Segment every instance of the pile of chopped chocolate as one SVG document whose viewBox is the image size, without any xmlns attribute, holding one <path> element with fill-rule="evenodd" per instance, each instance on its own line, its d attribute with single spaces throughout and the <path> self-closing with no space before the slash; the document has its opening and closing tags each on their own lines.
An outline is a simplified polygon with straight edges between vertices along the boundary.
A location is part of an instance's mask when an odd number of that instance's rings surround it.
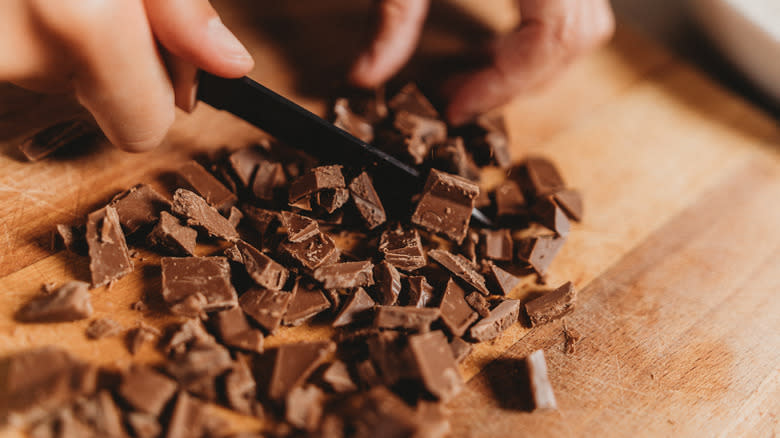
<svg viewBox="0 0 780 438">
<path fill-rule="evenodd" d="M 519 300 L 521 276 L 543 277 L 569 234 L 570 220 L 580 221 L 583 207 L 578 192 L 567 188 L 553 163 L 541 157 L 529 157 L 512 166 L 507 135 L 501 116 L 482 117 L 469 126 L 451 130 L 415 85 L 408 85 L 386 103 L 378 96 L 334 102 L 334 123 L 363 140 L 371 141 L 408 162 L 429 169 L 429 177 L 408 211 L 387 212 L 370 174 L 361 169 L 319 164 L 273 141 L 225 154 L 205 166 L 192 160 L 177 171 L 179 186 L 169 198 L 145 183 L 134 186 L 88 216 L 84 227 L 56 227 L 68 250 L 88 255 L 92 288 L 112 284 L 133 271 L 133 246 L 151 249 L 160 254 L 161 290 L 144 292 L 157 295 L 181 322 L 163 332 L 142 322 L 127 332 L 127 345 L 131 352 L 156 337 L 167 359 L 158 365 L 138 364 L 114 374 L 77 359 L 56 346 L 21 352 L 0 361 L 0 417 L 16 411 L 29 414 L 29 434 L 34 437 L 108 436 L 167 437 L 227 436 L 225 425 L 208 413 L 207 404 L 217 404 L 242 414 L 265 418 L 266 433 L 277 437 L 310 433 L 326 437 L 445 436 L 450 429 L 445 404 L 465 387 L 457 365 L 469 356 L 473 343 L 494 340 L 515 323 L 541 325 L 571 312 L 577 296 L 571 281 L 526 303 Z M 74 280 L 32 299 L 16 312 L 19 322 L 59 322 L 91 318 L 89 284 Z M 526 359 L 532 395 L 539 410 L 557 407 L 541 350 Z M 332 326 L 332 338 L 264 347 L 265 340 L 284 331 L 283 326 Z M 487 193 L 479 189 L 480 165 L 506 168 L 507 178 Z M 123 329 L 109 318 L 92 320 L 85 335 L 92 339 L 116 335 Z M 470 228 L 471 212 L 478 205 L 500 229 Z"/>
</svg>

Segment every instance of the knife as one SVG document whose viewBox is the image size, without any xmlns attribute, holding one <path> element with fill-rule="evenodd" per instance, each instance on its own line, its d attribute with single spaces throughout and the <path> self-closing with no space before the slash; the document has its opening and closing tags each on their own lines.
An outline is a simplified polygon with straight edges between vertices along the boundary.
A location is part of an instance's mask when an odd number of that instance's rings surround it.
<svg viewBox="0 0 780 438">
<path fill-rule="evenodd" d="M 374 184 L 384 198 L 389 197 L 408 203 L 411 196 L 419 192 L 425 182 L 419 171 L 385 152 L 366 143 L 302 107 L 247 77 L 235 79 L 226 79 L 204 72 L 200 72 L 197 99 L 217 109 L 227 111 L 272 135 L 290 146 L 300 149 L 324 163 L 335 164 L 346 164 L 359 168 L 364 168 L 373 176 Z M 476 208 L 472 212 L 472 223 L 482 227 L 492 227 L 492 221 Z"/>
</svg>

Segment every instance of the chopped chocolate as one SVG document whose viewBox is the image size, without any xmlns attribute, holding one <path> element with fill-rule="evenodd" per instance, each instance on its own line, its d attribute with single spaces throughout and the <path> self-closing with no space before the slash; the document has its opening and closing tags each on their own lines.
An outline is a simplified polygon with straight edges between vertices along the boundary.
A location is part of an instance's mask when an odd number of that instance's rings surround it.
<svg viewBox="0 0 780 438">
<path fill-rule="evenodd" d="M 382 383 L 387 386 L 392 386 L 399 382 L 403 377 L 410 375 L 409 370 L 411 367 L 404 352 L 407 342 L 406 336 L 394 331 L 381 331 L 370 335 L 366 341 L 368 346 L 369 356 L 378 371 L 378 375 L 381 379 Z"/>
<path fill-rule="evenodd" d="M 131 406 L 136 410 L 145 413 L 158 417 L 167 403 L 170 401 L 177 390 L 177 383 L 171 379 L 147 366 L 141 365 L 135 365 L 122 376 L 118 390 L 118 394 Z"/>
<path fill-rule="evenodd" d="M 171 334 L 162 350 L 167 354 L 184 354 L 188 348 L 198 345 L 213 345 L 216 341 L 211 335 L 207 333 L 203 325 L 199 319 L 190 319 L 185 322 L 177 325 Z"/>
<path fill-rule="evenodd" d="M 480 190 L 478 186 L 472 182 L 458 176 L 449 174 L 432 169 L 426 182 L 422 196 L 411 218 L 411 222 L 433 232 L 443 234 L 458 243 L 462 242 L 466 235 L 475 200 Z"/>
<path fill-rule="evenodd" d="M 302 242 L 297 243 L 288 241 L 284 242 L 280 245 L 280 251 L 284 254 L 299 262 L 305 268 L 311 270 L 337 262 L 340 256 L 340 252 L 331 237 L 324 233 L 319 233 L 313 237 Z"/>
<path fill-rule="evenodd" d="M 529 355 L 525 359 L 535 410 L 557 410 L 557 404 L 553 389 L 548 378 L 547 367 L 544 355 L 543 350 L 536 350 Z"/>
<path fill-rule="evenodd" d="M 369 286 L 374 284 L 373 271 L 373 264 L 369 260 L 364 261 L 335 263 L 320 267 L 315 270 L 313 275 L 316 280 L 323 283 L 323 287 L 327 289 L 360 287 Z"/>
<path fill-rule="evenodd" d="M 237 304 L 237 294 L 231 282 L 230 267 L 226 258 L 222 257 L 191 257 L 185 258 L 163 257 L 161 261 L 162 267 L 162 295 L 165 302 L 172 306 L 171 310 L 175 313 L 187 316 L 197 316 L 203 311 L 208 312 L 231 308 Z M 194 312 L 188 311 L 186 307 L 172 307 L 195 296 L 199 297 L 199 303 Z"/>
<path fill-rule="evenodd" d="M 405 271 L 413 271 L 423 267 L 428 263 L 422 245 L 419 233 L 414 229 L 405 230 L 399 226 L 385 231 L 381 235 L 378 250 L 385 254 L 385 260 L 399 269 Z"/>
<path fill-rule="evenodd" d="M 457 175 L 470 180 L 478 182 L 482 173 L 475 163 L 472 156 L 466 151 L 462 137 L 451 137 L 444 142 L 437 145 L 433 149 L 433 157 L 434 167 L 440 170 Z"/>
<path fill-rule="evenodd" d="M 126 344 L 129 351 L 134 356 L 140 349 L 143 344 L 151 341 L 160 334 L 159 330 L 142 323 L 139 326 L 129 330 L 126 336 Z"/>
<path fill-rule="evenodd" d="M 511 165 L 511 158 L 509 150 L 509 140 L 504 117 L 499 114 L 494 115 L 483 115 L 478 117 L 472 126 L 469 126 L 472 135 L 468 139 L 468 143 L 471 149 L 475 151 L 475 156 L 479 158 L 481 164 L 487 164 L 491 162 L 502 168 L 509 168 Z"/>
<path fill-rule="evenodd" d="M 277 349 L 268 390 L 268 395 L 271 400 L 282 401 L 292 389 L 302 384 L 315 369 L 331 354 L 335 351 L 335 343 L 328 341 L 323 342 L 295 343 L 281 345 Z"/>
<path fill-rule="evenodd" d="M 373 127 L 367 120 L 351 111 L 349 103 L 346 98 L 338 98 L 334 104 L 333 111 L 335 118 L 333 122 L 334 125 L 348 132 L 366 143 L 370 143 L 373 139 Z"/>
<path fill-rule="evenodd" d="M 345 188 L 338 188 L 334 189 L 327 189 L 317 192 L 314 196 L 315 202 L 329 214 L 333 214 L 338 209 L 345 205 L 350 198 L 350 191 Z"/>
<path fill-rule="evenodd" d="M 366 360 L 359 362 L 355 365 L 356 372 L 360 383 L 363 388 L 369 388 L 377 386 L 383 383 L 376 368 L 370 359 L 366 359 Z"/>
<path fill-rule="evenodd" d="M 401 280 L 400 275 L 394 266 L 385 261 L 383 261 L 373 267 L 373 277 L 375 284 L 374 289 L 378 298 L 377 301 L 379 304 L 388 306 L 395 304 L 401 291 Z"/>
<path fill-rule="evenodd" d="M 187 163 L 178 169 L 177 176 L 183 188 L 190 189 L 201 197 L 211 206 L 222 211 L 228 211 L 231 206 L 237 201 L 237 196 L 227 188 L 202 166 L 192 159 Z"/>
<path fill-rule="evenodd" d="M 345 181 L 341 170 L 343 166 L 337 165 L 323 166 L 313 168 L 308 172 L 292 181 L 289 186 L 288 200 L 292 203 L 321 190 L 328 189 L 345 188 Z"/>
<path fill-rule="evenodd" d="M 264 339 L 262 333 L 250 326 L 243 312 L 239 306 L 234 308 L 214 313 L 210 318 L 222 342 L 227 346 L 247 351 L 251 351 L 259 353 L 263 353 L 263 343 Z"/>
<path fill-rule="evenodd" d="M 182 189 L 177 189 L 175 193 L 172 208 L 173 212 L 180 216 L 187 218 L 187 222 L 189 225 L 201 228 L 207 232 L 210 236 L 233 242 L 239 239 L 238 233 L 228 220 L 223 216 L 213 207 L 208 204 L 203 198 L 188 190 Z"/>
<path fill-rule="evenodd" d="M 470 354 L 473 349 L 472 345 L 459 337 L 455 337 L 450 341 L 449 346 L 456 361 L 456 362 L 461 363 Z"/>
<path fill-rule="evenodd" d="M 183 387 L 191 392 L 209 392 L 213 389 L 214 379 L 219 375 L 231 368 L 232 362 L 229 351 L 224 347 L 218 344 L 199 344 L 191 347 L 186 352 L 174 355 L 165 365 L 165 371 L 179 382 Z M 195 391 L 195 389 L 201 389 L 201 391 Z"/>
<path fill-rule="evenodd" d="M 480 252 L 482 257 L 493 260 L 506 261 L 512 261 L 514 255 L 513 250 L 513 242 L 509 230 L 504 229 L 502 230 L 480 230 Z"/>
<path fill-rule="evenodd" d="M 317 315 L 330 307 L 330 303 L 321 290 L 317 288 L 310 282 L 300 280 L 296 282 L 292 292 L 292 296 L 282 322 L 286 325 L 297 326 Z"/>
<path fill-rule="evenodd" d="M 291 389 L 286 397 L 286 406 L 285 419 L 294 427 L 311 432 L 315 431 L 318 427 L 323 412 L 324 394 L 322 390 L 313 385 L 307 385 L 304 387 L 296 387 Z"/>
<path fill-rule="evenodd" d="M 62 224 L 58 224 L 56 227 L 56 232 L 66 250 L 74 254 L 84 256 L 88 255 L 88 250 L 87 243 L 85 239 L 85 231 L 84 227 L 71 226 Z"/>
<path fill-rule="evenodd" d="M 519 185 L 515 182 L 511 180 L 505 180 L 498 185 L 495 190 L 496 213 L 498 217 L 503 217 L 510 218 L 523 216 L 527 214 L 527 205 L 526 200 Z"/>
<path fill-rule="evenodd" d="M 235 229 L 239 225 L 244 216 L 244 214 L 239 209 L 234 206 L 232 206 L 229 213 L 228 217 L 228 221 Z"/>
<path fill-rule="evenodd" d="M 563 332 L 565 341 L 564 350 L 565 354 L 574 354 L 576 351 L 576 346 L 580 341 L 582 339 L 582 335 L 577 330 L 573 328 L 568 326 L 565 320 L 563 322 Z"/>
<path fill-rule="evenodd" d="M 15 316 L 17 321 L 24 322 L 61 322 L 74 321 L 90 317 L 93 312 L 87 283 L 78 281 L 71 281 L 62 285 L 51 293 L 43 294 L 36 296 L 19 309 Z"/>
<path fill-rule="evenodd" d="M 521 279 L 491 262 L 486 262 L 486 281 L 492 293 L 499 295 L 507 295 L 520 283 Z"/>
<path fill-rule="evenodd" d="M 462 336 L 466 331 L 479 317 L 469 304 L 465 299 L 465 291 L 454 280 L 450 279 L 447 284 L 440 305 L 441 317 L 442 321 L 451 334 L 455 336 Z"/>
<path fill-rule="evenodd" d="M 239 303 L 242 310 L 269 333 L 273 333 L 279 326 L 292 298 L 292 294 L 288 292 L 284 292 L 276 290 L 260 289 L 251 289 L 240 296 Z"/>
<path fill-rule="evenodd" d="M 121 224 L 127 234 L 131 234 L 140 228 L 155 223 L 159 218 L 161 212 L 169 209 L 171 205 L 169 201 L 150 186 L 146 184 L 139 184 L 132 187 L 128 190 L 117 195 L 113 198 L 109 205 L 115 208 Z"/>
<path fill-rule="evenodd" d="M 99 318 L 90 322 L 86 330 L 86 336 L 90 339 L 99 339 L 118 335 L 122 330 L 122 326 L 111 318 Z"/>
<path fill-rule="evenodd" d="M 289 242 L 299 243 L 310 239 L 319 233 L 319 227 L 317 221 L 313 219 L 287 211 L 281 211 L 281 221 L 286 230 Z"/>
<path fill-rule="evenodd" d="M 462 254 L 472 265 L 476 266 L 477 262 L 477 248 L 480 238 L 479 233 L 470 229 L 460 248 Z"/>
<path fill-rule="evenodd" d="M 490 312 L 489 316 L 484 318 L 472 326 L 469 332 L 470 337 L 480 342 L 482 342 L 496 338 L 504 331 L 518 320 L 520 309 L 520 300 L 504 300 Z"/>
<path fill-rule="evenodd" d="M 349 191 L 354 204 L 358 212 L 369 229 L 373 229 L 382 224 L 386 221 L 386 214 L 382 203 L 374 188 L 373 183 L 371 179 L 366 172 L 363 172 L 352 180 L 349 186 Z"/>
<path fill-rule="evenodd" d="M 423 116 L 405 110 L 401 110 L 396 113 L 393 126 L 398 132 L 404 136 L 405 153 L 408 154 L 416 165 L 422 164 L 434 144 L 440 143 L 445 141 L 447 137 L 447 128 L 445 123 L 437 119 Z"/>
<path fill-rule="evenodd" d="M 108 390 L 103 389 L 96 394 L 86 399 L 78 400 L 75 406 L 74 411 L 76 419 L 82 423 L 91 427 L 94 436 L 109 437 L 121 437 L 125 435 L 120 411 L 111 394 Z M 83 436 L 74 433 L 73 437 Z"/>
<path fill-rule="evenodd" d="M 133 265 L 130 259 L 127 246 L 116 209 L 111 206 L 107 206 L 89 214 L 86 229 L 86 239 L 89 247 L 90 269 L 93 287 L 100 287 L 133 271 Z"/>
<path fill-rule="evenodd" d="M 191 396 L 185 391 L 180 391 L 176 399 L 175 405 L 170 418 L 166 438 L 188 438 L 201 436 L 205 417 L 202 409 L 201 402 Z"/>
<path fill-rule="evenodd" d="M 556 192 L 553 196 L 555 202 L 564 212 L 572 220 L 579 222 L 582 220 L 583 212 L 583 203 L 581 194 L 577 190 L 569 189 L 564 189 Z"/>
<path fill-rule="evenodd" d="M 490 314 L 490 310 L 489 305 L 487 301 L 484 296 L 477 292 L 473 292 L 468 294 L 465 298 L 469 305 L 483 318 L 487 318 Z"/>
<path fill-rule="evenodd" d="M 423 95 L 415 84 L 409 83 L 402 88 L 386 105 L 394 112 L 407 111 L 422 116 L 435 119 L 439 117 L 439 114 L 427 98 Z"/>
<path fill-rule="evenodd" d="M 155 416 L 138 412 L 130 412 L 126 414 L 126 420 L 134 436 L 138 438 L 156 438 L 160 436 L 162 431 L 162 427 Z"/>
<path fill-rule="evenodd" d="M 243 188 L 250 188 L 255 173 L 260 162 L 267 161 L 266 152 L 260 147 L 256 145 L 239 149 L 229 155 L 227 162 Z"/>
<path fill-rule="evenodd" d="M 22 141 L 18 147 L 29 161 L 37 161 L 43 159 L 62 147 L 70 145 L 73 146 L 85 144 L 95 139 L 100 132 L 95 123 L 83 118 L 61 122 L 37 132 Z"/>
<path fill-rule="evenodd" d="M 388 110 L 385 98 L 385 92 L 384 87 L 378 87 L 349 97 L 349 106 L 354 113 L 365 119 L 368 123 L 375 124 L 379 122 L 388 115 Z"/>
<path fill-rule="evenodd" d="M 281 265 L 243 240 L 238 240 L 235 245 L 226 251 L 226 255 L 232 260 L 243 265 L 246 271 L 256 284 L 269 289 L 277 290 L 281 290 L 286 283 L 289 276 L 289 271 Z"/>
<path fill-rule="evenodd" d="M 376 304 L 366 291 L 362 287 L 358 287 L 354 292 L 347 300 L 341 310 L 335 318 L 332 324 L 333 327 L 338 327 L 347 325 L 359 321 L 365 317 L 369 310 L 373 309 Z"/>
<path fill-rule="evenodd" d="M 564 237 L 560 237 L 549 235 L 527 237 L 515 242 L 517 257 L 522 261 L 526 262 L 531 265 L 536 273 L 540 275 L 544 275 L 555 257 L 562 247 L 566 240 Z"/>
<path fill-rule="evenodd" d="M 415 364 L 417 373 L 424 387 L 432 394 L 445 403 L 450 400 L 462 390 L 465 386 L 458 370 L 454 356 L 445 336 L 439 329 L 428 333 L 413 335 L 408 338 L 408 347 Z"/>
<path fill-rule="evenodd" d="M 438 263 L 451 273 L 471 286 L 484 295 L 490 295 L 486 285 L 485 278 L 478 272 L 474 268 L 466 258 L 459 254 L 453 254 L 447 251 L 438 249 L 433 249 L 428 252 L 429 257 Z"/>
<path fill-rule="evenodd" d="M 426 307 L 428 303 L 432 300 L 433 292 L 433 288 L 424 276 L 411 276 L 406 279 L 408 290 L 408 300 L 407 305 L 417 307 L 419 308 Z"/>
<path fill-rule="evenodd" d="M 165 211 L 160 212 L 160 219 L 147 237 L 148 242 L 154 246 L 160 247 L 175 255 L 186 256 L 190 256 L 194 255 L 196 245 L 197 231 L 186 226 L 181 225 L 179 219 Z"/>
<path fill-rule="evenodd" d="M 352 438 L 393 437 L 401 437 L 424 436 L 415 434 L 421 429 L 414 411 L 400 398 L 384 386 L 376 386 L 366 393 L 357 396 L 357 402 L 354 411 L 350 418 L 351 422 L 350 426 L 353 431 Z"/>
<path fill-rule="evenodd" d="M 414 330 L 422 332 L 428 331 L 431 324 L 441 316 L 440 310 L 436 308 L 421 308 L 409 306 L 378 306 L 374 320 L 374 326 L 378 328 L 395 329 L 405 329 Z"/>
<path fill-rule="evenodd" d="M 567 236 L 570 230 L 570 222 L 569 220 L 561 208 L 553 202 L 552 198 L 544 198 L 536 202 L 532 210 L 536 219 L 543 225 L 551 230 L 556 232 L 556 235 L 563 237 Z"/>
<path fill-rule="evenodd" d="M 350 375 L 346 364 L 340 360 L 335 360 L 324 372 L 322 378 L 332 389 L 334 391 L 338 393 L 343 393 L 356 391 L 358 388 Z"/>
<path fill-rule="evenodd" d="M 259 199 L 269 201 L 274 200 L 275 190 L 285 186 L 287 182 L 283 167 L 280 163 L 263 160 L 259 162 L 252 183 L 251 189 L 254 196 Z"/>
<path fill-rule="evenodd" d="M 556 192 L 565 188 L 565 184 L 560 174 L 554 164 L 546 158 L 538 157 L 531 157 L 524 160 L 521 164 L 510 171 L 510 176 L 520 183 L 525 193 L 531 196 L 537 198 Z"/>
<path fill-rule="evenodd" d="M 567 314 L 573 310 L 576 299 L 576 291 L 571 281 L 567 282 L 558 288 L 539 297 L 525 304 L 525 308 L 531 322 L 532 326 L 544 324 L 561 317 Z"/>
<path fill-rule="evenodd" d="M 232 409 L 246 415 L 254 414 L 257 410 L 256 401 L 256 383 L 249 366 L 248 359 L 242 355 L 238 355 L 237 359 L 231 369 L 225 377 L 224 386 L 225 397 L 228 404 Z"/>
<path fill-rule="evenodd" d="M 281 220 L 278 212 L 259 208 L 249 205 L 242 206 L 242 210 L 249 223 L 259 232 L 261 237 L 265 237 L 274 233 Z"/>
</svg>

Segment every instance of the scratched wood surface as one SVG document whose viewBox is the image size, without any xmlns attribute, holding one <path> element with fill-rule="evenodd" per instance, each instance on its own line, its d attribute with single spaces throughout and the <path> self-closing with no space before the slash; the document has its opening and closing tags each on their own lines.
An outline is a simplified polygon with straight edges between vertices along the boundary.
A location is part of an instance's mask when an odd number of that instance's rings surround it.
<svg viewBox="0 0 780 438">
<path fill-rule="evenodd" d="M 580 291 L 578 307 L 565 321 L 584 336 L 573 354 L 564 354 L 561 321 L 532 330 L 517 324 L 494 342 L 480 345 L 460 369 L 469 382 L 466 390 L 451 403 L 453 436 L 709 436 L 775 436 L 780 430 L 780 210 L 780 131 L 775 121 L 712 83 L 701 73 L 622 27 L 612 44 L 573 66 L 559 81 L 538 94 L 515 101 L 505 108 L 515 160 L 529 153 L 545 154 L 557 161 L 568 183 L 584 191 L 586 220 L 575 228 L 549 274 L 552 285 L 572 279 Z M 263 134 L 229 116 L 201 106 L 191 115 L 181 115 L 164 145 L 154 152 L 132 156 L 103 144 L 34 164 L 23 162 L 14 147 L 20 135 L 60 118 L 77 107 L 66 99 L 34 95 L 9 86 L 1 86 L 0 97 L 0 355 L 35 346 L 57 343 L 79 356 L 111 366 L 126 366 L 132 361 L 157 361 L 161 357 L 149 346 L 133 359 L 118 338 L 89 341 L 83 335 L 87 322 L 47 325 L 17 325 L 12 313 L 45 283 L 88 278 L 87 260 L 51 248 L 51 231 L 56 223 L 75 223 L 122 189 L 141 181 L 163 186 L 164 175 L 185 158 L 224 146 L 240 148 Z M 344 67 L 360 43 L 359 32 L 366 25 L 365 2 L 257 2 L 234 0 L 213 2 L 256 55 L 255 78 L 317 112 L 325 112 L 325 96 L 333 94 Z M 464 34 L 480 37 L 510 26 L 515 15 L 505 2 L 452 2 L 435 4 L 417 58 L 404 74 L 414 76 L 429 70 L 427 60 L 442 59 L 462 49 Z M 93 291 L 95 317 L 110 316 L 129 328 L 141 320 L 161 326 L 173 320 L 160 305 L 157 256 L 141 252 L 136 259 L 136 272 L 113 285 Z M 520 372 L 520 358 L 537 348 L 544 348 L 560 409 L 551 413 L 529 413 Z M 332 335 L 327 327 L 287 329 L 267 340 L 269 346 L 298 339 L 318 339 Z M 130 310 L 130 304 L 146 294 L 153 302 L 145 314 Z M 261 427 L 257 421 L 232 416 L 235 429 Z M 535 287 L 528 282 L 513 295 L 522 297 Z M 19 432 L 10 428 L 0 433 L 12 436 Z"/>
</svg>

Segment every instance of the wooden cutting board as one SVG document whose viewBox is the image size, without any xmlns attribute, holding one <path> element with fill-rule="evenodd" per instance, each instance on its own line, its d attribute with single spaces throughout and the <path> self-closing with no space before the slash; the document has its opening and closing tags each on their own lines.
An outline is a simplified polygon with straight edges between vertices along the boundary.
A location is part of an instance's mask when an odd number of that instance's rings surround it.
<svg viewBox="0 0 780 438">
<path fill-rule="evenodd" d="M 571 279 L 580 291 L 578 307 L 565 321 L 584 336 L 573 354 L 565 354 L 561 320 L 532 330 L 517 324 L 494 342 L 478 346 L 461 368 L 469 388 L 451 403 L 453 436 L 622 436 L 631 435 L 692 436 L 772 436 L 780 432 L 780 152 L 780 131 L 777 122 L 724 90 L 681 60 L 621 27 L 609 46 L 573 65 L 556 83 L 535 95 L 516 100 L 505 108 L 515 160 L 529 154 L 543 154 L 558 163 L 569 185 L 583 190 L 587 209 L 584 223 L 575 226 L 549 277 L 551 286 Z M 19 135 L 57 119 L 75 107 L 66 99 L 44 97 L 3 85 L 0 98 L 0 355 L 54 343 L 81 357 L 108 365 L 127 366 L 132 360 L 155 361 L 161 358 L 150 346 L 133 359 L 118 338 L 90 341 L 83 336 L 87 322 L 23 326 L 13 322 L 12 313 L 46 283 L 89 278 L 87 260 L 51 248 L 51 233 L 56 223 L 77 223 L 119 191 L 141 181 L 161 185 L 166 173 L 186 158 L 225 146 L 237 148 L 262 137 L 262 132 L 202 105 L 191 115 L 180 115 L 165 144 L 153 152 L 134 156 L 103 145 L 35 163 L 24 162 L 15 148 Z M 366 22 L 365 2 L 258 2 L 237 0 L 213 2 L 225 19 L 250 46 L 258 62 L 252 77 L 323 115 L 326 97 L 337 93 L 332 82 L 360 43 L 359 32 Z M 462 35 L 480 35 L 510 26 L 515 16 L 508 2 L 456 2 L 435 4 L 417 61 L 460 50 Z M 136 259 L 137 271 L 109 288 L 92 291 L 96 317 L 110 316 L 129 328 L 142 319 L 160 326 L 173 320 L 158 305 L 142 315 L 129 306 L 145 294 L 154 299 L 160 291 L 156 256 L 142 253 Z M 544 348 L 560 409 L 549 413 L 527 413 L 518 371 L 519 359 L 536 349 Z M 328 337 L 327 327 L 287 329 L 268 339 L 269 346 L 293 340 Z M 235 428 L 257 428 L 258 422 L 233 416 Z M 521 297 L 537 286 L 529 283 L 514 294 Z M 3 433 L 15 437 L 19 432 L 9 427 Z"/>
</svg>

